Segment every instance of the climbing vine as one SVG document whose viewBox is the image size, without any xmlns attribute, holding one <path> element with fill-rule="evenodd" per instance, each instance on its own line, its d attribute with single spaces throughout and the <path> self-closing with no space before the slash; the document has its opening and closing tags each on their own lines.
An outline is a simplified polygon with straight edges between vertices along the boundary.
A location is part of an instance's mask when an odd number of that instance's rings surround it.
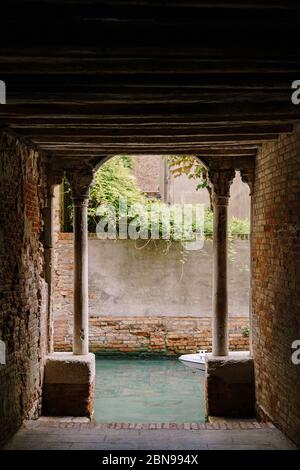
<svg viewBox="0 0 300 470">
<path fill-rule="evenodd" d="M 94 233 L 101 218 L 105 216 L 109 221 L 110 213 L 106 212 L 99 216 L 99 206 L 108 205 L 114 209 L 114 214 L 110 222 L 115 224 L 117 236 L 119 232 L 120 208 L 120 198 L 127 200 L 127 221 L 129 225 L 137 216 L 130 209 L 135 205 L 139 205 L 139 217 L 137 227 L 142 234 L 151 233 L 152 223 L 158 225 L 159 238 L 163 238 L 163 218 L 164 210 L 169 210 L 173 207 L 159 200 L 149 199 L 140 189 L 132 172 L 132 156 L 115 156 L 102 166 L 96 173 L 94 183 L 90 191 L 88 214 L 88 224 L 89 232 Z M 175 174 L 189 174 L 191 178 L 196 179 L 198 189 L 207 187 L 206 175 L 201 164 L 195 164 L 195 159 L 190 157 L 169 157 L 169 164 Z M 197 227 L 192 226 L 192 232 L 183 232 L 181 217 L 176 217 L 176 211 L 171 210 L 170 227 L 170 240 L 178 239 L 178 233 L 182 233 L 182 240 L 189 240 Z M 240 236 L 248 236 L 250 229 L 250 224 L 248 220 L 233 218 L 229 222 L 228 230 L 229 237 Z M 65 218 L 68 222 L 65 226 L 65 231 L 72 231 L 72 202 L 70 198 L 70 186 L 65 179 L 64 186 L 64 191 L 66 203 L 65 208 Z M 208 207 L 204 212 L 204 238 L 211 238 L 213 234 L 213 213 Z"/>
</svg>

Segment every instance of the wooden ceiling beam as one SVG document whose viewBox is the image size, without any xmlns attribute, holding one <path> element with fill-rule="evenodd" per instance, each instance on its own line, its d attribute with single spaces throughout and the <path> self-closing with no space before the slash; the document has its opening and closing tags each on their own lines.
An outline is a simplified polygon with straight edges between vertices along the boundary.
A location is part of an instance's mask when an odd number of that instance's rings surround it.
<svg viewBox="0 0 300 470">
<path fill-rule="evenodd" d="M 27 136 L 34 142 L 42 146 L 47 145 L 57 146 L 61 144 L 70 145 L 88 145 L 93 146 L 110 145 L 115 146 L 131 144 L 134 145 L 146 145 L 157 146 L 161 144 L 168 146 L 172 146 L 176 144 L 183 145 L 193 145 L 213 143 L 215 144 L 232 143 L 251 143 L 258 144 L 267 141 L 273 141 L 278 138 L 278 134 L 258 135 L 225 135 L 220 136 L 216 135 L 206 136 L 189 136 L 185 137 L 155 136 L 118 136 L 110 137 L 100 136 L 96 137 L 76 136 L 69 137 L 65 136 L 46 136 L 48 137 L 40 136 L 36 137 L 35 135 Z"/>
<path fill-rule="evenodd" d="M 89 95 L 81 93 L 77 95 L 59 94 L 47 94 L 37 93 L 18 95 L 11 93 L 7 99 L 7 104 L 11 106 L 32 106 L 39 105 L 45 103 L 55 106 L 65 104 L 69 106 L 80 104 L 81 105 L 97 105 L 105 107 L 110 106 L 123 106 L 127 105 L 134 106 L 149 105 L 153 106 L 176 105 L 180 106 L 185 105 L 192 105 L 219 104 L 234 105 L 242 102 L 255 104 L 258 106 L 275 102 L 278 103 L 286 103 L 290 101 L 292 95 L 290 88 L 284 91 L 252 92 L 239 91 L 237 90 L 229 92 L 225 91 L 215 93 L 212 91 L 208 92 L 184 93 L 170 93 L 172 92 L 147 94 L 139 93 L 141 95 L 125 93 L 124 95 L 119 92 L 117 95 L 103 94 L 93 94 Z"/>
<path fill-rule="evenodd" d="M 142 118 L 156 117 L 160 120 L 171 119 L 177 117 L 181 122 L 188 121 L 192 118 L 202 120 L 215 119 L 222 117 L 224 121 L 231 121 L 234 117 L 244 122 L 247 118 L 254 120 L 261 116 L 261 118 L 268 116 L 275 120 L 286 114 L 292 119 L 300 119 L 300 109 L 290 101 L 284 102 L 271 102 L 265 103 L 259 106 L 256 103 L 242 102 L 225 104 L 213 103 L 197 104 L 199 103 L 175 104 L 171 103 L 161 104 L 156 104 L 150 103 L 146 105 L 132 104 L 128 103 L 124 104 L 73 104 L 63 103 L 54 105 L 45 103 L 38 104 L 18 105 L 13 105 L 7 104 L 0 107 L 0 118 L 10 120 L 14 117 L 23 117 L 28 119 L 45 117 L 49 119 L 54 118 L 74 118 L 75 116 L 79 119 L 87 117 L 96 119 L 101 117 L 121 118 L 125 116 L 131 117 Z"/>
<path fill-rule="evenodd" d="M 204 151 L 198 152 L 192 151 L 188 151 L 179 148 L 171 152 L 167 149 L 161 148 L 159 152 L 155 152 L 146 149 L 142 152 L 138 150 L 131 150 L 130 155 L 163 155 L 186 155 L 204 157 L 210 155 L 215 155 Z M 47 152 L 52 158 L 59 159 L 65 158 L 72 159 L 87 159 L 94 156 L 97 157 L 104 154 L 100 152 L 92 150 L 91 152 L 81 151 L 71 152 L 67 150 L 62 150 L 58 152 L 53 152 L 49 151 Z M 105 152 L 106 157 L 111 157 L 117 155 L 128 155 L 128 153 L 124 151 L 122 152 L 115 152 L 108 148 Z M 236 152 L 231 154 L 232 158 L 243 156 L 251 158 L 255 158 L 256 154 L 252 153 L 242 154 L 244 153 Z M 220 159 L 228 157 L 228 154 L 221 154 L 217 155 Z"/>
<path fill-rule="evenodd" d="M 148 118 L 135 116 L 118 118 L 107 117 L 91 118 L 86 117 L 82 118 L 75 117 L 65 118 L 56 118 L 55 116 L 48 119 L 43 117 L 39 118 L 26 119 L 15 117 L 11 117 L 11 128 L 18 130 L 28 130 L 32 129 L 41 130 L 46 129 L 50 131 L 79 129 L 97 130 L 105 132 L 126 132 L 131 130 L 142 133 L 147 129 L 156 131 L 158 129 L 163 132 L 182 130 L 183 133 L 188 132 L 193 129 L 204 131 L 207 129 L 219 129 L 220 132 L 238 128 L 255 129 L 255 132 L 262 127 L 274 128 L 274 132 L 287 132 L 291 131 L 293 126 L 292 122 L 288 122 L 288 115 L 283 115 L 280 120 L 270 116 L 265 117 L 257 116 L 257 118 L 240 120 L 234 116 L 231 120 L 225 120 L 222 118 L 203 120 L 195 119 L 192 115 L 190 121 L 182 120 L 176 116 L 170 119 L 152 117 Z M 4 119 L 0 117 L 0 126 L 4 127 Z"/>
<path fill-rule="evenodd" d="M 144 78 L 148 76 L 154 78 L 159 75 L 171 75 L 175 74 L 188 76 L 192 75 L 205 76 L 220 74 L 236 77 L 248 75 L 256 77 L 260 74 L 266 78 L 271 74 L 279 79 L 291 74 L 299 72 L 299 57 L 285 58 L 257 58 L 234 57 L 228 58 L 216 57 L 212 58 L 197 56 L 184 58 L 168 57 L 161 58 L 145 57 L 141 54 L 131 57 L 107 57 L 103 56 L 95 57 L 87 57 L 83 55 L 79 57 L 45 56 L 31 56 L 11 54 L 7 55 L 2 54 L 0 50 L 1 74 L 6 75 L 48 75 L 56 77 L 70 75 L 74 77 L 79 74 L 83 80 L 85 75 L 101 77 L 117 75 L 123 76 L 127 75 L 128 79 L 134 75 Z"/>
<path fill-rule="evenodd" d="M 201 126 L 197 127 L 176 127 L 172 126 L 164 127 L 159 126 L 145 127 L 128 126 L 124 127 L 107 127 L 82 125 L 65 127 L 61 126 L 49 127 L 43 127 L 31 126 L 28 122 L 28 127 L 22 126 L 13 126 L 15 131 L 30 138 L 56 138 L 60 139 L 73 137 L 77 138 L 110 137 L 116 138 L 129 137 L 150 137 L 155 139 L 160 137 L 177 138 L 186 138 L 210 136 L 226 136 L 226 137 L 243 135 L 246 136 L 250 135 L 252 136 L 259 135 L 261 136 L 292 132 L 293 126 L 289 124 L 265 124 L 250 126 L 250 125 L 210 127 Z"/>
<path fill-rule="evenodd" d="M 87 154 L 92 151 L 95 152 L 99 152 L 103 154 L 110 153 L 126 153 L 137 152 L 142 153 L 147 150 L 147 152 L 159 154 L 161 150 L 167 151 L 172 153 L 181 151 L 182 152 L 188 152 L 193 154 L 198 151 L 207 149 L 207 144 L 200 145 L 194 144 L 189 144 L 174 143 L 173 145 L 157 144 L 158 145 L 144 144 L 127 144 L 113 145 L 105 144 L 107 145 L 74 144 L 47 144 L 39 145 L 39 147 L 45 150 L 56 152 L 60 152 L 61 150 L 70 152 L 83 151 Z M 230 150 L 234 155 L 237 149 L 243 148 L 243 145 L 239 142 L 232 144 L 236 146 Z M 215 148 L 211 145 L 210 150 L 214 151 L 227 152 L 221 148 Z M 246 154 L 253 153 L 253 149 L 244 148 Z M 254 144 L 256 149 L 259 145 Z"/>
<path fill-rule="evenodd" d="M 30 92 L 35 94 L 40 93 L 76 93 L 117 93 L 121 94 L 125 92 L 132 94 L 146 93 L 173 92 L 179 88 L 183 92 L 190 93 L 200 91 L 207 92 L 218 89 L 219 93 L 225 90 L 250 91 L 254 90 L 273 91 L 284 91 L 291 87 L 291 83 L 295 80 L 295 75 L 300 73 L 300 63 L 294 71 L 262 73 L 257 69 L 251 73 L 233 73 L 229 63 L 223 71 L 208 73 L 204 68 L 196 73 L 188 73 L 184 70 L 170 70 L 168 74 L 163 72 L 149 73 L 134 73 L 134 69 L 129 73 L 103 73 L 101 69 L 96 73 L 86 68 L 84 73 L 79 72 L 73 73 L 59 73 L 58 69 L 53 66 L 52 73 L 24 73 L 22 64 L 16 64 L 18 72 L 4 73 L 1 67 L 1 79 L 5 81 L 10 92 L 16 94 L 23 94 L 29 96 Z"/>
</svg>

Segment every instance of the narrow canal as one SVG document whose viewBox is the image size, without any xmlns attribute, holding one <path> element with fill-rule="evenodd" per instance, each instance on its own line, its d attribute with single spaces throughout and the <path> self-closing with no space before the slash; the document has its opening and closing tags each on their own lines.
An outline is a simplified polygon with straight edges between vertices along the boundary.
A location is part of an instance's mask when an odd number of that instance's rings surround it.
<svg viewBox="0 0 300 470">
<path fill-rule="evenodd" d="M 174 423 L 205 422 L 204 372 L 188 367 L 176 359 L 156 359 L 111 358 L 98 356 L 96 362 L 95 411 L 96 422 L 157 423 L 161 422 Z"/>
</svg>

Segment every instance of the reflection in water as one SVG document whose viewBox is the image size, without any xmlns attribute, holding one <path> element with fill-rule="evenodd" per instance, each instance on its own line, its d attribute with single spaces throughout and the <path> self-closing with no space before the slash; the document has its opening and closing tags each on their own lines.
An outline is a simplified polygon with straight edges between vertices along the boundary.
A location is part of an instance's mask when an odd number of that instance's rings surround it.
<svg viewBox="0 0 300 470">
<path fill-rule="evenodd" d="M 187 367 L 177 359 L 142 359 L 110 358 L 98 357 L 96 361 L 95 414 L 96 422 L 173 422 L 177 423 L 192 422 L 204 422 L 205 418 L 204 393 L 204 373 Z"/>
</svg>

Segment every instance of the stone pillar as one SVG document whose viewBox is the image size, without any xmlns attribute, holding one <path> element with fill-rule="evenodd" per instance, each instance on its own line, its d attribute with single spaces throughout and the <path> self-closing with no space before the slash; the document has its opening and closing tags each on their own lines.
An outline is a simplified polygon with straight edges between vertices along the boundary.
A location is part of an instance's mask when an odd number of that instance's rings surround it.
<svg viewBox="0 0 300 470">
<path fill-rule="evenodd" d="M 255 166 L 250 166 L 252 167 L 242 169 L 240 170 L 241 178 L 244 183 L 248 184 L 250 191 L 249 195 L 250 197 L 250 275 L 249 298 L 249 325 L 250 329 L 249 340 L 249 344 L 250 354 L 252 355 L 253 351 L 252 342 L 252 260 L 253 256 L 252 249 L 252 239 L 253 217 L 253 199 L 252 197 L 254 189 L 255 173 Z"/>
<path fill-rule="evenodd" d="M 74 324 L 73 325 L 73 351 L 75 355 L 83 355 L 88 354 L 89 347 L 88 344 L 88 251 L 87 228 L 87 213 L 88 199 L 73 198 L 74 216 L 73 222 L 74 226 L 74 280 L 73 303 Z"/>
<path fill-rule="evenodd" d="M 74 211 L 73 220 L 74 244 L 74 280 L 73 303 L 74 320 L 73 329 L 73 353 L 76 355 L 87 355 L 89 350 L 88 325 L 88 237 L 87 216 L 89 189 L 91 183 L 93 179 L 93 172 L 84 173 L 76 171 L 67 175 L 71 186 Z"/>
<path fill-rule="evenodd" d="M 227 325 L 228 321 L 227 274 L 227 269 L 228 221 L 228 206 L 230 186 L 235 175 L 235 170 L 212 170 L 210 169 L 208 173 L 209 178 L 212 188 L 212 197 L 214 224 L 213 231 L 214 231 L 213 238 L 213 317 L 212 340 L 212 351 L 214 356 L 228 356 L 228 329 Z"/>
<path fill-rule="evenodd" d="M 77 416 L 92 417 L 94 405 L 95 363 L 95 355 L 87 352 L 89 348 L 88 327 L 88 239 L 87 214 L 89 191 L 96 165 L 88 166 L 67 170 L 66 175 L 70 183 L 74 208 L 74 292 L 73 296 L 74 310 L 73 353 L 53 353 L 48 355 L 45 363 L 43 397 L 43 414 L 57 416 Z"/>
<path fill-rule="evenodd" d="M 61 177 L 51 174 L 48 178 L 47 201 L 46 207 L 43 210 L 44 214 L 44 237 L 43 242 L 44 246 L 45 268 L 45 278 L 48 288 L 47 298 L 48 300 L 47 310 L 48 314 L 48 353 L 52 353 L 54 349 L 53 344 L 53 281 L 54 259 L 54 190 L 61 182 Z"/>
<path fill-rule="evenodd" d="M 44 235 L 44 247 L 45 269 L 45 278 L 47 285 L 48 290 L 47 295 L 48 303 L 47 307 L 48 315 L 48 319 L 47 323 L 48 327 L 48 352 L 52 353 L 54 349 L 53 344 L 53 300 L 52 302 L 53 294 L 53 260 L 54 218 L 53 202 L 54 196 L 54 186 L 51 182 L 48 187 L 47 201 L 47 205 L 44 210 L 44 220 L 45 224 Z"/>
</svg>

